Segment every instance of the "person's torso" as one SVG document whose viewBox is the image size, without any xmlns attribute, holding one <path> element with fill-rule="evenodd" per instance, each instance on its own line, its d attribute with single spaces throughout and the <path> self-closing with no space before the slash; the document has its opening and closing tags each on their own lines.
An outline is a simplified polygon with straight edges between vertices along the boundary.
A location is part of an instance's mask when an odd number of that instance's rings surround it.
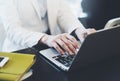
<svg viewBox="0 0 120 81">
<path fill-rule="evenodd" d="M 48 19 L 46 13 L 47 13 L 46 0 L 42 1 L 44 0 L 36 0 L 35 4 L 36 3 L 37 4 L 32 5 L 34 4 L 30 1 L 32 0 L 15 0 L 15 4 L 19 17 L 22 24 L 22 28 L 23 27 L 29 30 L 39 32 L 46 32 L 48 28 Z M 37 7 L 33 6 L 36 5 L 37 5 Z M 38 8 L 38 11 L 35 9 Z"/>
</svg>

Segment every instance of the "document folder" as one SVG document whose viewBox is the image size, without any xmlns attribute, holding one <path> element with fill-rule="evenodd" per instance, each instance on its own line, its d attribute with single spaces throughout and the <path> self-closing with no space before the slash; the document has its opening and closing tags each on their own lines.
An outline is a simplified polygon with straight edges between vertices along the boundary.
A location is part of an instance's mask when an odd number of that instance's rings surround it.
<svg viewBox="0 0 120 81">
<path fill-rule="evenodd" d="M 0 56 L 4 56 L 9 57 L 9 60 L 4 67 L 0 68 L 0 81 L 19 81 L 23 75 L 27 72 L 34 63 L 35 61 L 35 55 L 31 54 L 26 54 L 16 53 L 12 53 L 0 52 Z"/>
</svg>

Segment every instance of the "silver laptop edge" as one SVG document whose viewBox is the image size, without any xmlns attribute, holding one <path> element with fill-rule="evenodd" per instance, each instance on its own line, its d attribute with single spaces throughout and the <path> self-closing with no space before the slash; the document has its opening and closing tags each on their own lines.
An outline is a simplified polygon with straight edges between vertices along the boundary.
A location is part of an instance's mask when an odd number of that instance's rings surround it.
<svg viewBox="0 0 120 81">
<path fill-rule="evenodd" d="M 40 55 L 41 54 L 46 58 L 55 64 L 60 68 L 64 70 L 64 71 L 68 71 L 70 67 L 67 67 L 62 64 L 54 59 L 52 58 L 55 56 L 61 55 L 55 50 L 56 49 L 50 48 L 45 50 L 40 51 Z"/>
<path fill-rule="evenodd" d="M 43 55 L 46 58 L 58 66 L 59 68 L 63 69 L 64 71 L 68 71 L 69 70 L 71 66 L 70 67 L 67 67 L 62 64 L 56 60 L 51 57 L 58 56 L 59 55 L 61 55 L 54 49 L 53 48 L 45 49 L 45 50 L 40 51 L 40 54 Z M 95 38 L 93 36 L 96 36 L 94 34 L 96 34 L 103 31 L 110 30 L 110 31 L 115 28 L 111 28 L 111 29 L 102 29 L 102 30 L 100 30 L 95 33 L 94 33 L 87 36 L 87 38 L 90 38 L 92 36 L 92 38 Z M 81 52 L 81 48 L 82 48 L 82 52 L 83 52 L 83 47 L 86 48 L 84 47 L 85 44 L 84 43 L 87 41 L 88 44 L 88 40 L 86 38 L 85 41 L 84 40 L 81 46 L 78 53 Z M 116 28 L 115 31 L 113 32 L 116 35 L 116 34 L 119 34 L 118 30 L 120 30 L 120 28 L 118 28 L 119 26 L 118 27 L 115 27 Z M 79 55 L 76 56 L 75 59 L 81 60 L 82 58 L 81 59 L 76 58 L 76 57 L 79 56 Z M 82 56 L 84 56 L 84 59 L 86 54 L 84 55 L 82 54 Z M 117 30 L 117 33 L 114 32 Z M 118 42 L 120 39 L 118 39 Z M 99 39 L 99 42 L 101 43 Z M 92 42 L 94 42 L 95 40 L 93 41 Z M 117 30 L 117 28 L 119 29 Z M 89 42 L 91 42 L 90 40 Z M 115 46 L 114 44 L 113 46 Z M 94 43 L 97 44 L 97 43 Z M 118 45 L 119 48 L 119 45 Z M 92 57 L 89 57 L 92 58 Z M 73 67 L 73 64 L 72 64 Z M 84 53 L 86 53 L 84 52 Z M 98 53 L 98 54 L 100 54 Z M 108 34 L 108 33 L 107 33 Z M 112 35 L 112 34 L 111 34 Z M 99 36 L 99 35 L 98 35 Z M 107 35 L 106 36 L 107 36 Z M 114 35 L 113 36 L 114 36 Z M 98 41 L 97 41 L 98 42 Z M 104 42 L 105 43 L 105 42 Z M 84 45 L 83 44 L 84 44 Z M 88 47 L 87 47 L 88 48 Z M 95 48 L 95 47 L 94 47 Z M 95 52 L 94 52 L 95 53 Z M 88 55 L 89 56 L 89 55 Z M 99 55 L 98 55 L 99 56 Z M 101 58 L 100 58 L 101 59 Z M 74 61 L 74 60 L 73 60 Z M 84 61 L 84 60 L 83 60 Z M 74 63 L 74 62 L 73 62 Z"/>
</svg>

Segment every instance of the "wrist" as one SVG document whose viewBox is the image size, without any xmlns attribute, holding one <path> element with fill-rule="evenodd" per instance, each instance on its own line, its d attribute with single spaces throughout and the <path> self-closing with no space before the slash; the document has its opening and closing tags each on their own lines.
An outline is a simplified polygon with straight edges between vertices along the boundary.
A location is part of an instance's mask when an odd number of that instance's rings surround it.
<svg viewBox="0 0 120 81">
<path fill-rule="evenodd" d="M 47 41 L 48 37 L 48 35 L 46 34 L 42 36 L 40 40 L 41 43 L 45 43 Z"/>
<path fill-rule="evenodd" d="M 76 28 L 75 31 L 76 36 L 77 35 L 85 33 L 87 33 L 87 29 Z"/>
</svg>

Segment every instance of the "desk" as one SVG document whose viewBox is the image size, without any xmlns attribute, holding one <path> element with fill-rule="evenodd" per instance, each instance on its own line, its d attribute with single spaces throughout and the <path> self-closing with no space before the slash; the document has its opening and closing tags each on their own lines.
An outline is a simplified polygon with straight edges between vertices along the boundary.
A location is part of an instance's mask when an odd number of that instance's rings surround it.
<svg viewBox="0 0 120 81">
<path fill-rule="evenodd" d="M 26 49 L 18 51 L 16 52 L 27 53 L 35 53 L 37 55 L 37 59 L 35 64 L 34 64 L 32 68 L 33 70 L 33 75 L 27 79 L 23 81 L 120 81 L 120 56 L 115 57 L 109 60 L 103 61 L 105 62 L 98 63 L 94 65 L 88 66 L 90 67 L 82 68 L 76 72 L 68 74 L 61 71 L 58 71 L 51 66 L 47 63 L 41 58 L 36 50 L 29 48 L 27 49 Z"/>
</svg>

